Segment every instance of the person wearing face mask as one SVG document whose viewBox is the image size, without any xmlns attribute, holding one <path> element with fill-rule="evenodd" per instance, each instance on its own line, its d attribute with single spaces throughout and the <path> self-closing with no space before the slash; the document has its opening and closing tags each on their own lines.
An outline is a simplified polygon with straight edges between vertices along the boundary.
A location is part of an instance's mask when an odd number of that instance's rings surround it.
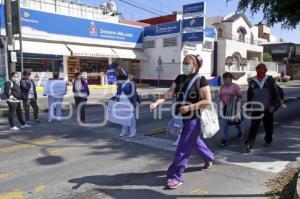
<svg viewBox="0 0 300 199">
<path fill-rule="evenodd" d="M 56 120 L 60 122 L 61 120 L 62 110 L 62 106 L 63 96 L 66 94 L 67 90 L 67 84 L 60 78 L 59 77 L 59 73 L 58 71 L 54 71 L 53 74 L 53 78 L 50 78 L 48 81 L 50 80 L 51 83 L 50 84 L 54 87 L 50 90 L 52 90 L 48 96 L 48 117 L 48 121 L 50 124 L 55 116 Z M 65 87 L 64 93 L 57 93 L 57 90 L 53 88 L 57 85 L 59 84 L 63 84 Z"/>
<path fill-rule="evenodd" d="M 40 122 L 38 119 L 38 113 L 37 96 L 36 87 L 34 82 L 30 77 L 31 74 L 29 72 L 25 71 L 23 73 L 23 77 L 20 83 L 21 91 L 23 102 L 23 107 L 24 107 L 26 123 L 29 124 L 30 124 L 30 105 L 33 109 L 34 113 L 34 117 L 35 123 L 39 123 Z"/>
<path fill-rule="evenodd" d="M 206 145 L 199 135 L 200 129 L 200 120 L 201 114 L 200 110 L 208 107 L 212 102 L 211 93 L 206 78 L 203 76 L 198 78 L 192 86 L 188 93 L 186 103 L 182 104 L 184 93 L 188 86 L 190 81 L 197 75 L 202 65 L 202 59 L 193 55 L 186 55 L 183 62 L 182 70 L 184 74 L 178 75 L 171 87 L 160 99 L 150 105 L 150 111 L 152 111 L 166 100 L 176 94 L 177 105 L 175 107 L 175 114 L 181 113 L 183 117 L 183 127 L 178 145 L 176 150 L 174 159 L 167 171 L 167 186 L 171 189 L 175 189 L 183 184 L 183 174 L 190 156 L 193 150 L 196 149 L 204 160 L 205 163 L 203 169 L 209 169 L 212 165 L 214 158 L 214 154 Z"/>
<path fill-rule="evenodd" d="M 220 91 L 220 103 L 222 104 L 223 110 L 223 116 L 225 116 L 226 112 L 230 105 L 230 102 L 231 98 L 235 96 L 239 100 L 241 100 L 242 96 L 241 90 L 238 84 L 232 83 L 233 77 L 232 73 L 227 72 L 223 74 L 223 81 L 225 83 L 221 86 Z M 242 138 L 244 130 L 243 129 L 241 125 L 241 121 L 235 122 L 231 122 L 230 119 L 225 118 L 222 120 L 223 126 L 222 124 L 223 134 L 223 138 L 219 144 L 221 146 L 225 146 L 229 144 L 228 139 L 229 141 L 229 126 L 232 125 L 236 126 L 238 133 L 237 138 Z"/>
<path fill-rule="evenodd" d="M 73 84 L 73 90 L 75 103 L 76 107 L 82 103 L 86 103 L 87 101 L 87 99 L 90 94 L 90 93 L 87 80 L 86 78 L 87 76 L 85 72 L 81 72 L 83 73 L 76 73 L 75 76 L 75 80 Z M 85 121 L 85 105 L 83 104 L 80 110 L 80 121 L 84 123 Z"/>
<path fill-rule="evenodd" d="M 21 125 L 21 128 L 27 128 L 32 126 L 30 125 L 25 123 L 23 119 L 22 113 L 21 102 L 21 94 L 20 85 L 19 87 L 20 82 L 18 73 L 14 72 L 11 75 L 11 80 L 10 80 L 5 83 L 4 90 L 5 95 L 7 99 L 6 100 L 9 108 L 8 121 L 9 119 L 10 129 L 14 131 L 20 130 L 19 129 L 14 123 L 14 116 L 16 112 L 17 116 L 18 120 Z"/>
<path fill-rule="evenodd" d="M 280 103 L 279 99 L 280 99 L 276 83 L 273 77 L 266 75 L 267 71 L 267 68 L 265 64 L 261 63 L 262 64 L 257 65 L 256 69 L 257 75 L 251 79 L 248 87 L 247 96 L 248 108 L 256 108 L 252 112 L 251 126 L 250 127 L 248 136 L 245 143 L 244 153 L 250 153 L 252 148 L 255 141 L 256 136 L 258 132 L 261 121 L 263 121 L 265 132 L 265 147 L 269 147 L 273 140 L 273 117 L 276 105 Z M 260 109 L 259 111 L 256 109 Z M 253 104 L 250 103 L 253 102 Z"/>
</svg>

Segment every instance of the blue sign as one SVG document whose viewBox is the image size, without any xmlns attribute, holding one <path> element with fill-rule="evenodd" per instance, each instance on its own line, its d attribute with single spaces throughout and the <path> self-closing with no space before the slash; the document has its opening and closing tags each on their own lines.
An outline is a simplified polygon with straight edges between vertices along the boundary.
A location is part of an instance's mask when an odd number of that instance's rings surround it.
<svg viewBox="0 0 300 199">
<path fill-rule="evenodd" d="M 180 31 L 180 22 L 169 22 L 171 23 L 166 23 L 145 27 L 144 34 L 145 38 L 147 36 L 156 36 L 170 34 L 179 33 Z"/>
<path fill-rule="evenodd" d="M 117 78 L 115 73 L 115 69 L 116 65 L 115 64 L 111 64 L 107 66 L 107 80 L 108 84 L 111 84 L 109 85 L 114 84 L 117 80 Z"/>
<path fill-rule="evenodd" d="M 2 4 L 0 4 L 0 28 L 5 28 L 5 12 L 4 5 Z"/>
<path fill-rule="evenodd" d="M 206 27 L 205 30 L 205 37 L 211 38 L 215 38 L 216 36 L 216 32 L 215 28 L 210 27 Z"/>
<path fill-rule="evenodd" d="M 205 3 L 203 2 L 199 2 L 201 3 L 197 3 L 185 5 L 183 7 L 183 13 L 184 15 L 189 14 L 199 14 L 204 13 L 205 9 Z"/>
<path fill-rule="evenodd" d="M 123 25 L 104 22 L 96 21 L 74 17 L 44 12 L 29 9 L 21 8 L 20 11 L 21 23 L 22 27 L 29 27 L 36 30 L 46 32 L 51 34 L 55 34 L 80 37 L 97 39 L 108 40 L 123 42 L 138 43 L 142 43 L 142 36 L 143 30 L 142 28 L 134 27 Z"/>
<path fill-rule="evenodd" d="M 203 32 L 194 32 L 192 33 L 184 33 L 183 36 L 182 41 L 183 39 L 183 43 L 202 43 L 204 38 Z"/>
<path fill-rule="evenodd" d="M 196 18 L 184 19 L 183 22 L 183 28 L 203 28 L 204 24 L 204 17 L 198 17 Z"/>
</svg>

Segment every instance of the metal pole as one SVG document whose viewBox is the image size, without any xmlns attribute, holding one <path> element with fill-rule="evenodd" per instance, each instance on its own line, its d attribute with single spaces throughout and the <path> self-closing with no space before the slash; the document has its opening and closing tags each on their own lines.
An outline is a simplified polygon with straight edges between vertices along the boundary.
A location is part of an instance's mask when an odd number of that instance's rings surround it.
<svg viewBox="0 0 300 199">
<path fill-rule="evenodd" d="M 12 23 L 11 5 L 11 0 L 5 0 L 5 10 L 6 28 L 7 45 L 8 61 L 8 71 L 9 73 L 17 71 L 16 70 L 16 64 L 11 61 L 11 56 L 10 52 L 14 50 L 13 44 L 13 40 Z"/>
<path fill-rule="evenodd" d="M 23 74 L 24 68 L 23 55 L 23 51 L 22 38 L 22 34 L 21 21 L 20 14 L 19 16 L 19 37 L 20 53 L 20 62 L 21 70 L 21 74 Z M 18 11 L 20 11 L 20 0 L 17 0 L 18 4 Z"/>
</svg>

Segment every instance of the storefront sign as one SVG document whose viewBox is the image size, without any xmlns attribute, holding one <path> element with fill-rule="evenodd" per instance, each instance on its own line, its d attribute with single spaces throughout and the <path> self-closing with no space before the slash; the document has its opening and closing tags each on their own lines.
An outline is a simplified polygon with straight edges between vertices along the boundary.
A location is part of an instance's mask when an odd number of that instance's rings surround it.
<svg viewBox="0 0 300 199">
<path fill-rule="evenodd" d="M 203 32 L 195 32 L 193 33 L 187 33 L 183 34 L 183 43 L 202 43 L 204 38 L 202 37 L 204 37 Z"/>
<path fill-rule="evenodd" d="M 150 36 L 155 36 L 171 34 L 178 33 L 180 32 L 180 22 L 172 22 L 170 23 L 166 23 L 145 27 L 144 34 L 145 37 Z"/>
<path fill-rule="evenodd" d="M 2 4 L 0 4 L 0 29 L 5 28 L 5 12 L 4 5 Z M 0 35 L 1 33 L 3 31 L 0 31 Z"/>
<path fill-rule="evenodd" d="M 198 18 L 184 19 L 183 22 L 183 29 L 188 28 L 203 29 L 204 23 L 204 17 L 196 17 Z"/>
<path fill-rule="evenodd" d="M 47 36 L 47 34 L 54 34 L 58 35 L 78 37 L 99 40 L 106 40 L 122 42 L 137 43 L 142 43 L 142 38 L 143 28 L 141 28 L 117 24 L 91 20 L 68 16 L 51 13 L 43 12 L 29 9 L 21 8 L 20 14 L 21 20 L 22 29 L 26 27 L 30 28 L 34 34 L 38 34 L 39 37 L 43 36 Z M 24 31 L 24 37 L 28 31 L 28 30 Z"/>
<path fill-rule="evenodd" d="M 185 5 L 183 7 L 183 13 L 184 17 L 191 16 L 199 15 L 201 14 L 205 14 L 205 3 L 203 2 L 199 2 L 201 3 L 197 3 Z"/>
</svg>

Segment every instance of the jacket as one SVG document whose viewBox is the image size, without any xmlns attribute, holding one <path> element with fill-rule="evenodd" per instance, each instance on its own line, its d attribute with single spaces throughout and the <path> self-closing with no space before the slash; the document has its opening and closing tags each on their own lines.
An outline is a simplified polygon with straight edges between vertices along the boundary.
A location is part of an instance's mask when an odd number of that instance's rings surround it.
<svg viewBox="0 0 300 199">
<path fill-rule="evenodd" d="M 128 81 L 124 87 L 123 88 L 123 83 L 117 83 L 117 95 L 113 98 L 117 98 L 119 100 L 121 94 L 122 94 L 123 91 L 124 93 L 128 98 L 131 103 L 134 104 L 137 102 L 140 103 L 140 99 L 138 93 L 137 94 L 136 84 L 132 81 Z"/>
<path fill-rule="evenodd" d="M 31 85 L 33 85 L 34 97 L 34 98 L 38 98 L 37 97 L 36 87 L 35 84 L 33 80 L 30 80 L 23 78 L 20 83 L 20 87 L 21 91 L 22 99 L 27 100 L 28 98 L 29 92 L 31 88 Z"/>
<path fill-rule="evenodd" d="M 264 110 L 268 110 L 271 106 L 275 108 L 280 102 L 279 94 L 276 83 L 273 77 L 271 76 L 266 76 L 260 83 L 257 78 L 258 77 L 254 77 L 250 80 L 248 89 L 247 94 L 247 101 L 250 102 L 261 102 L 264 106 Z M 256 108 L 258 107 L 256 106 L 252 106 Z"/>
<path fill-rule="evenodd" d="M 76 87 L 75 85 L 76 81 L 73 82 L 73 89 L 72 89 L 74 94 L 79 93 L 86 93 L 88 97 L 90 95 L 90 91 L 89 89 L 88 82 L 83 79 L 81 79 L 81 82 L 82 88 L 80 92 L 76 91 Z"/>
<path fill-rule="evenodd" d="M 20 101 L 22 97 L 21 92 L 20 86 L 16 83 L 12 81 L 7 81 L 4 86 L 4 94 L 6 95 L 7 99 L 7 101 L 12 102 L 16 101 L 14 100 L 12 100 L 12 97 L 18 100 L 15 102 L 18 102 L 19 99 Z"/>
</svg>

